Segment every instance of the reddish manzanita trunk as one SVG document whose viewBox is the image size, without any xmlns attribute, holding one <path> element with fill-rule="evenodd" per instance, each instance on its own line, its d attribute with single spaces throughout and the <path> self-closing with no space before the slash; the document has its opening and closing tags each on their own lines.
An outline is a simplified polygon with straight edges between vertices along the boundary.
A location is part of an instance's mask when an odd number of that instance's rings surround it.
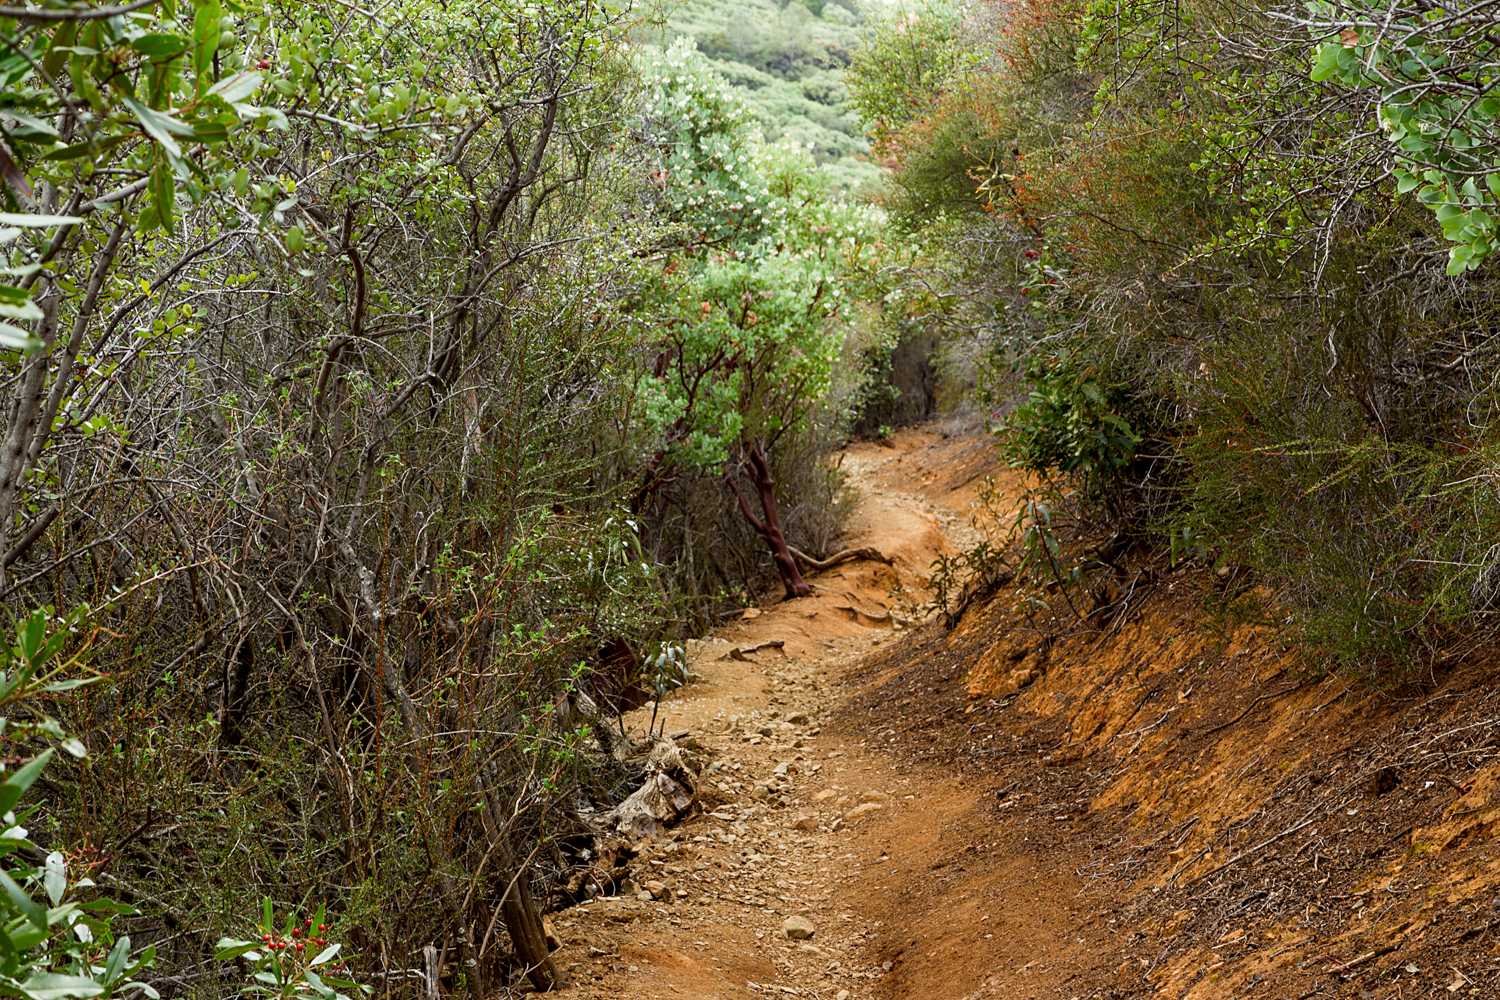
<svg viewBox="0 0 1500 1000">
<path fill-rule="evenodd" d="M 776 564 L 788 598 L 808 596 L 812 590 L 802 578 L 794 558 L 791 554 L 781 528 L 774 490 L 775 484 L 766 458 L 759 448 L 752 448 L 749 455 L 752 474 L 764 516 L 763 520 L 756 517 L 748 501 L 740 489 L 733 473 L 725 474 L 743 513 L 755 531 L 766 543 Z"/>
</svg>

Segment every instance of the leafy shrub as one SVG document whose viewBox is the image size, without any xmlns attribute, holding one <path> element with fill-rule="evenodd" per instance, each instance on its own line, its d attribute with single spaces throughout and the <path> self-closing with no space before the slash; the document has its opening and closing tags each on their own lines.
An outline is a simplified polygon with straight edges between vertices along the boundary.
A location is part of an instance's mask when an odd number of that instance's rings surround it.
<svg viewBox="0 0 1500 1000">
<path fill-rule="evenodd" d="M 1003 447 L 1013 468 L 1023 468 L 1044 476 L 1075 475 L 1097 490 L 1130 467 L 1142 438 L 1118 411 L 1124 408 L 1126 397 L 1119 387 L 1107 383 L 1069 352 L 1053 357 L 1033 357 L 1026 365 L 1026 380 L 1032 387 L 1027 398 L 999 425 Z"/>
<path fill-rule="evenodd" d="M 277 927 L 272 899 L 264 897 L 259 925 L 259 941 L 246 941 L 226 937 L 218 941 L 215 960 L 224 961 L 242 958 L 250 964 L 249 982 L 238 991 L 241 996 L 285 1000 L 307 997 L 322 1000 L 350 1000 L 340 989 L 372 994 L 374 989 L 329 972 L 340 970 L 344 963 L 338 957 L 343 945 L 329 942 L 324 935 L 329 933 L 325 908 L 320 905 L 314 914 L 299 922 L 293 912 L 286 913 L 281 927 Z"/>
<path fill-rule="evenodd" d="M 133 953 L 130 936 L 116 933 L 113 922 L 117 916 L 135 914 L 133 907 L 96 896 L 94 879 L 73 873 L 81 862 L 72 863 L 59 851 L 48 852 L 41 866 L 27 865 L 21 852 L 40 854 L 25 825 L 44 820 L 36 804 L 22 808 L 21 803 L 55 752 L 49 748 L 14 769 L 0 784 L 0 906 L 0 992 L 30 1000 L 60 1000 L 64 998 L 108 998 L 123 990 L 136 990 L 154 1000 L 158 991 L 133 977 L 156 961 L 154 944 Z M 15 744 L 40 738 L 56 740 L 72 756 L 83 757 L 87 751 L 77 739 L 64 734 L 58 722 L 42 709 L 49 700 L 100 680 L 97 675 L 75 676 L 88 645 L 86 607 L 55 620 L 50 608 L 41 608 L 14 624 L 14 641 L 0 650 L 0 735 L 13 753 L 22 749 Z M 30 893 L 39 887 L 47 902 L 37 902 Z"/>
</svg>

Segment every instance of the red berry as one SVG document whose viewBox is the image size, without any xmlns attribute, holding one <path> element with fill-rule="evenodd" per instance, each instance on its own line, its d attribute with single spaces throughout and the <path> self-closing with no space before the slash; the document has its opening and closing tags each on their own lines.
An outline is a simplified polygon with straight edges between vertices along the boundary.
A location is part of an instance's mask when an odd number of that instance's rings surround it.
<svg viewBox="0 0 1500 1000">
<path fill-rule="evenodd" d="M 269 61 L 263 59 L 257 63 L 257 68 L 262 69 L 266 69 L 270 67 Z"/>
</svg>

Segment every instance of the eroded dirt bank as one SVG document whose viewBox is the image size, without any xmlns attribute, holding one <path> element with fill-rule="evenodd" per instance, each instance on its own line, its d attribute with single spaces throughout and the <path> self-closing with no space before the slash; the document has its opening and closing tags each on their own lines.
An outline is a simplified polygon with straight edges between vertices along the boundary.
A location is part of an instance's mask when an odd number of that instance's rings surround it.
<svg viewBox="0 0 1500 1000">
<path fill-rule="evenodd" d="M 702 754 L 705 810 L 634 860 L 638 895 L 604 899 L 551 915 L 575 995 L 597 998 L 799 996 L 822 998 L 1391 997 L 1500 996 L 1497 754 L 1500 718 L 1488 657 L 1476 656 L 1387 693 L 1302 675 L 1270 626 L 1216 626 L 1203 597 L 1228 581 L 1139 555 L 1100 598 L 1118 609 L 1082 628 L 1068 616 L 1017 618 L 1005 591 L 947 631 L 939 621 L 907 629 L 892 592 L 918 590 L 933 556 L 976 538 L 969 511 L 980 477 L 999 473 L 985 438 L 904 433 L 893 450 L 859 445 L 844 457 L 862 497 L 849 540 L 890 554 L 893 563 L 855 562 L 818 576 L 813 598 L 771 606 L 689 650 L 697 680 L 665 703 L 669 730 L 688 730 Z"/>
</svg>

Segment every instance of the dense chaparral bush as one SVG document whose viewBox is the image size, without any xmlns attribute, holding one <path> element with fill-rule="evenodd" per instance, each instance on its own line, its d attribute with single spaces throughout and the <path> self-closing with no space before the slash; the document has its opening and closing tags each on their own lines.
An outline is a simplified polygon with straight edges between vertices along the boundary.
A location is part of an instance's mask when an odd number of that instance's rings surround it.
<svg viewBox="0 0 1500 1000">
<path fill-rule="evenodd" d="M 1494 143 L 1484 36 L 1466 5 L 1094 4 L 1033 0 L 964 10 L 896 6 L 886 21 L 925 34 L 911 52 L 964 52 L 945 72 L 921 77 L 901 59 L 893 29 L 877 27 L 855 60 L 850 91 L 895 158 L 892 217 L 929 248 L 912 281 L 941 289 L 950 302 L 950 348 L 1003 430 L 1016 463 L 1063 486 L 1046 518 L 1052 532 L 1065 510 L 1114 538 L 1127 536 L 1210 561 L 1245 595 L 1248 580 L 1287 617 L 1316 662 L 1392 676 L 1485 636 L 1494 613 L 1496 506 L 1488 467 L 1496 405 L 1489 333 L 1493 280 L 1479 264 L 1489 251 Z M 1118 599 L 1109 562 L 1086 556 L 1076 586 L 1098 585 Z"/>
<path fill-rule="evenodd" d="M 682 683 L 677 641 L 777 578 L 732 485 L 748 448 L 761 458 L 784 536 L 813 551 L 833 543 L 844 499 L 824 456 L 859 378 L 832 372 L 853 322 L 841 269 L 864 282 L 877 218 L 832 194 L 845 188 L 798 147 L 766 145 L 727 120 L 733 163 L 628 44 L 634 14 L 611 3 L 403 2 L 372 21 L 353 9 L 203 1 L 0 11 L 2 337 L 11 405 L 0 445 L 0 596 L 15 610 L 45 604 L 94 607 L 94 656 L 110 677 L 58 707 L 62 724 L 95 752 L 50 772 L 40 812 L 57 844 L 114 852 L 99 885 L 133 909 L 114 922 L 141 947 L 155 945 L 157 987 L 215 995 L 244 984 L 233 964 L 195 973 L 223 936 L 239 940 L 252 898 L 289 913 L 321 899 L 347 947 L 351 979 L 397 994 L 419 990 L 413 956 L 435 947 L 450 989 L 480 998 L 521 977 L 542 989 L 556 982 L 538 912 L 560 893 L 598 889 L 588 818 L 629 791 L 609 730 L 625 689 Z M 662 365 L 692 365 L 721 351 L 736 361 L 705 374 L 713 402 L 686 407 L 656 380 Z M 249 989 L 324 995 L 317 970 L 282 968 L 259 951 Z M 699 447 L 686 456 L 673 428 L 682 414 Z M 752 321 L 739 299 L 771 292 Z M 694 102 L 723 84 L 702 78 Z"/>
</svg>

